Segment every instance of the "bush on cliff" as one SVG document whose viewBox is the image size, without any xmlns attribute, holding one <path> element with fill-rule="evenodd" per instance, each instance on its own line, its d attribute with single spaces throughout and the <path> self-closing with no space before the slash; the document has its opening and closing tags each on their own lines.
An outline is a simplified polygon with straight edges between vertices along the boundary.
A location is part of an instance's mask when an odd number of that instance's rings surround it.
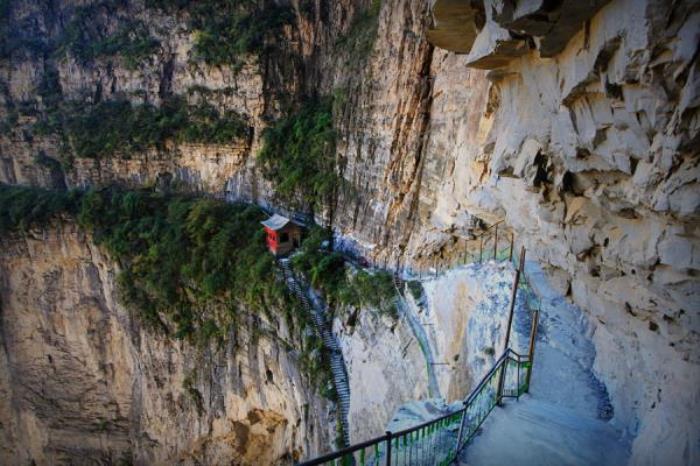
<svg viewBox="0 0 700 466">
<path fill-rule="evenodd" d="M 229 324 L 234 324 L 240 312 L 271 313 L 280 309 L 288 313 L 293 309 L 285 285 L 275 279 L 273 257 L 266 251 L 263 232 L 259 223 L 266 215 L 256 206 L 233 204 L 206 199 L 164 195 L 145 191 L 124 192 L 116 189 L 82 192 L 55 192 L 32 188 L 0 185 L 0 233 L 27 229 L 34 225 L 45 224 L 58 215 L 63 214 L 75 217 L 79 225 L 92 232 L 95 241 L 104 246 L 122 268 L 118 278 L 122 300 L 152 327 L 164 330 L 178 338 L 201 339 L 206 340 L 223 338 Z"/>
<path fill-rule="evenodd" d="M 312 100 L 304 103 L 298 111 L 278 120 L 263 132 L 263 147 L 257 158 L 265 177 L 275 182 L 276 192 L 281 199 L 289 204 L 306 205 L 313 207 L 324 207 L 332 204 L 341 180 L 336 168 L 335 151 L 336 134 L 333 124 L 331 105 L 329 100 L 318 101 Z"/>
<path fill-rule="evenodd" d="M 104 101 L 94 104 L 76 101 L 71 101 L 55 105 L 33 128 L 40 134 L 58 134 L 62 137 L 64 157 L 72 155 L 81 158 L 97 158 L 119 154 L 126 156 L 152 148 L 163 149 L 166 141 L 217 144 L 227 144 L 249 136 L 250 128 L 244 118 L 232 110 L 221 112 L 207 102 L 191 106 L 182 97 L 172 97 L 157 107 L 150 104 L 135 105 L 125 100 Z"/>
<path fill-rule="evenodd" d="M 281 36 L 283 27 L 293 21 L 294 13 L 290 5 L 279 5 L 271 1 L 194 0 L 147 0 L 146 5 L 152 8 L 157 8 L 171 12 L 178 10 L 186 10 L 188 14 L 189 28 L 194 34 L 194 58 L 200 59 L 210 65 L 229 65 L 239 68 L 245 55 L 262 53 Z"/>
<path fill-rule="evenodd" d="M 350 267 L 342 254 L 332 251 L 328 251 L 323 245 L 331 243 L 331 235 L 329 231 L 318 227 L 312 228 L 297 254 L 292 257 L 292 264 L 295 269 L 308 277 L 312 286 L 322 291 L 329 304 L 371 308 L 395 316 L 396 312 L 395 303 L 396 293 L 391 274 L 384 271 L 369 271 L 359 268 Z"/>
</svg>

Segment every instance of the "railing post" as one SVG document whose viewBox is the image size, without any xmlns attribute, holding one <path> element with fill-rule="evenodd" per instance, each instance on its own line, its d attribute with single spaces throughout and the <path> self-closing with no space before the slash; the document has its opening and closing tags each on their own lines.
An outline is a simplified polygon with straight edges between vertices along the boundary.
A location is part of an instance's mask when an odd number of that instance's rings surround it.
<svg viewBox="0 0 700 466">
<path fill-rule="evenodd" d="M 517 290 L 519 283 L 520 277 L 524 267 L 525 252 L 525 248 L 522 246 L 520 256 L 520 263 L 515 275 L 512 290 L 509 311 L 509 315 L 505 338 L 504 352 L 507 352 L 509 347 L 510 336 L 513 318 L 515 303 L 517 296 Z M 497 402 L 500 406 L 501 403 L 505 381 L 505 372 L 507 368 L 507 364 L 508 358 L 506 358 L 500 375 L 497 396 Z"/>
<path fill-rule="evenodd" d="M 508 349 L 509 345 L 510 336 L 510 332 L 512 325 L 513 316 L 516 298 L 517 298 L 517 290 L 522 272 L 523 272 L 524 266 L 525 255 L 526 251 L 522 246 L 520 256 L 520 263 L 515 275 L 513 285 L 511 296 L 509 311 L 509 317 L 506 331 L 504 351 Z"/>
<path fill-rule="evenodd" d="M 466 418 L 467 414 L 467 410 L 468 402 L 465 400 L 463 403 L 463 407 L 464 411 L 463 411 L 458 432 L 457 441 L 455 449 L 455 459 L 460 451 L 462 440 L 465 423 Z"/>
<path fill-rule="evenodd" d="M 507 367 L 508 356 L 502 361 L 500 370 L 496 396 L 496 404 L 500 406 L 502 402 L 503 393 L 505 381 L 505 371 Z"/>
<path fill-rule="evenodd" d="M 529 392 L 529 388 L 531 379 L 531 375 L 533 367 L 536 336 L 539 317 L 539 310 L 535 310 L 533 314 L 532 321 L 532 325 L 530 334 L 528 355 L 529 365 L 528 370 L 526 376 L 526 392 Z"/>
<path fill-rule="evenodd" d="M 498 259 L 497 258 L 497 254 L 498 236 L 498 225 L 497 223 L 495 227 L 494 244 L 494 260 Z"/>
<path fill-rule="evenodd" d="M 391 466 L 391 450 L 392 434 L 390 431 L 386 431 L 386 440 L 387 444 L 386 455 L 386 463 L 385 461 L 386 466 Z"/>
<path fill-rule="evenodd" d="M 520 359 L 518 356 L 517 361 L 517 366 L 516 389 L 516 400 L 520 401 L 519 400 L 520 392 L 520 373 L 521 375 L 520 366 Z"/>
<path fill-rule="evenodd" d="M 513 251 L 514 245 L 514 234 L 515 233 L 511 232 L 511 238 L 509 252 L 509 262 L 512 262 Z"/>
</svg>

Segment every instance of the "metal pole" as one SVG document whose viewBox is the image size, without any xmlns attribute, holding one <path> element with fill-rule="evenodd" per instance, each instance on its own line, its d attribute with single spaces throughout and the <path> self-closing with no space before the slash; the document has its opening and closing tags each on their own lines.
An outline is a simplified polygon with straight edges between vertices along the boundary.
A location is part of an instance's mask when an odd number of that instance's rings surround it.
<svg viewBox="0 0 700 466">
<path fill-rule="evenodd" d="M 504 351 L 508 349 L 509 342 L 515 304 L 520 277 L 522 273 L 524 267 L 525 253 L 525 248 L 521 247 L 520 259 L 520 263 L 515 275 L 513 285 L 511 296 L 509 311 L 509 316 L 506 334 L 505 342 Z"/>
<path fill-rule="evenodd" d="M 511 236 L 510 246 L 509 257 L 509 262 L 512 262 L 513 251 L 514 247 L 514 234 L 512 231 Z"/>
<path fill-rule="evenodd" d="M 386 456 L 386 466 L 391 466 L 391 448 L 392 434 L 390 431 L 386 431 L 386 439 L 387 443 Z"/>
<path fill-rule="evenodd" d="M 463 409 L 464 409 L 460 423 L 455 451 L 455 457 L 458 455 L 461 447 L 460 447 L 462 440 L 465 422 L 467 414 L 467 403 L 466 399 L 463 403 Z"/>
<path fill-rule="evenodd" d="M 500 369 L 499 376 L 497 391 L 496 396 L 496 404 L 500 406 L 502 404 L 502 400 L 505 380 L 505 371 L 507 367 L 508 359 L 508 355 L 502 362 Z"/>
<path fill-rule="evenodd" d="M 516 400 L 520 401 L 519 400 L 520 392 L 520 358 L 518 358 L 517 363 L 517 370 L 516 385 L 517 383 L 516 390 Z"/>
<path fill-rule="evenodd" d="M 515 275 L 512 290 L 509 311 L 509 317 L 506 331 L 505 340 L 504 352 L 508 350 L 514 310 L 515 302 L 517 295 L 517 289 L 522 271 L 524 266 L 525 252 L 525 248 L 521 246 L 520 263 Z M 508 358 L 505 358 L 499 379 L 497 395 L 497 404 L 501 405 L 505 380 L 505 373 L 507 366 Z"/>
<path fill-rule="evenodd" d="M 533 314 L 532 326 L 531 328 L 529 344 L 529 349 L 528 353 L 529 357 L 529 367 L 526 376 L 526 392 L 529 392 L 529 389 L 534 359 L 534 355 L 536 336 L 539 317 L 539 310 L 535 310 Z"/>
<path fill-rule="evenodd" d="M 498 235 L 498 225 L 497 223 L 495 227 L 494 246 L 494 260 L 498 259 L 497 258 L 497 253 Z"/>
</svg>

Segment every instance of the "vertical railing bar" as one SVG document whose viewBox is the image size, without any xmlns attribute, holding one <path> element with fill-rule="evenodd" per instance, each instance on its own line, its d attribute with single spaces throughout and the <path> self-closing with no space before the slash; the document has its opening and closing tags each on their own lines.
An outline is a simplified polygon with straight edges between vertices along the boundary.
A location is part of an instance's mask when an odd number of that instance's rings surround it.
<svg viewBox="0 0 700 466">
<path fill-rule="evenodd" d="M 494 260 L 497 260 L 497 255 L 498 235 L 498 225 L 497 223 L 495 227 L 494 240 Z"/>
<path fill-rule="evenodd" d="M 511 296 L 508 322 L 506 330 L 504 351 L 508 351 L 510 338 L 510 333 L 512 324 L 515 302 L 517 295 L 517 290 L 519 282 L 524 266 L 524 262 L 526 250 L 522 246 L 520 256 L 520 263 L 518 268 L 515 273 Z M 498 403 L 500 404 L 503 392 L 504 377 L 499 380 L 498 399 Z"/>
<path fill-rule="evenodd" d="M 517 367 L 516 372 L 516 400 L 519 401 L 520 391 L 520 362 L 518 357 L 518 361 L 516 363 Z"/>
<path fill-rule="evenodd" d="M 455 450 L 457 454 L 461 448 L 461 440 L 463 435 L 464 425 L 467 414 L 467 408 L 468 404 L 466 400 L 463 403 L 463 410 L 457 437 L 456 448 Z"/>
<path fill-rule="evenodd" d="M 512 262 L 513 253 L 514 243 L 514 234 L 515 233 L 511 232 L 511 237 L 509 255 L 509 262 Z"/>
<path fill-rule="evenodd" d="M 484 237 L 482 234 L 480 237 L 479 260 L 479 264 L 480 263 L 482 262 L 483 252 L 483 241 Z"/>
<path fill-rule="evenodd" d="M 529 392 L 529 388 L 531 379 L 531 374 L 533 369 L 534 355 L 536 336 L 540 310 L 538 309 L 534 311 L 532 325 L 530 334 L 528 355 L 529 357 L 529 365 L 526 377 L 526 392 Z"/>
<path fill-rule="evenodd" d="M 385 454 L 386 454 L 385 462 L 386 466 L 391 466 L 391 457 L 392 451 L 391 446 L 392 434 L 390 431 L 386 431 L 386 450 Z"/>
</svg>

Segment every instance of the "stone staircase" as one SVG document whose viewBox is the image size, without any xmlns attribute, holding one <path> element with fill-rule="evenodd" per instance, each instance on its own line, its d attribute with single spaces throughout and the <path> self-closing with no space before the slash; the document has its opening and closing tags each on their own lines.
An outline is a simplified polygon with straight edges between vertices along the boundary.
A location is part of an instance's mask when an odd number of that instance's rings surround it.
<svg viewBox="0 0 700 466">
<path fill-rule="evenodd" d="M 297 296 L 310 316 L 318 334 L 321 338 L 324 346 L 328 351 L 334 385 L 337 393 L 340 421 L 342 427 L 343 447 L 350 446 L 349 423 L 350 395 L 349 382 L 342 352 L 337 340 L 331 330 L 331 324 L 325 319 L 326 307 L 323 303 L 304 282 L 302 278 L 293 272 L 287 258 L 278 260 L 286 284 L 291 291 Z"/>
</svg>

